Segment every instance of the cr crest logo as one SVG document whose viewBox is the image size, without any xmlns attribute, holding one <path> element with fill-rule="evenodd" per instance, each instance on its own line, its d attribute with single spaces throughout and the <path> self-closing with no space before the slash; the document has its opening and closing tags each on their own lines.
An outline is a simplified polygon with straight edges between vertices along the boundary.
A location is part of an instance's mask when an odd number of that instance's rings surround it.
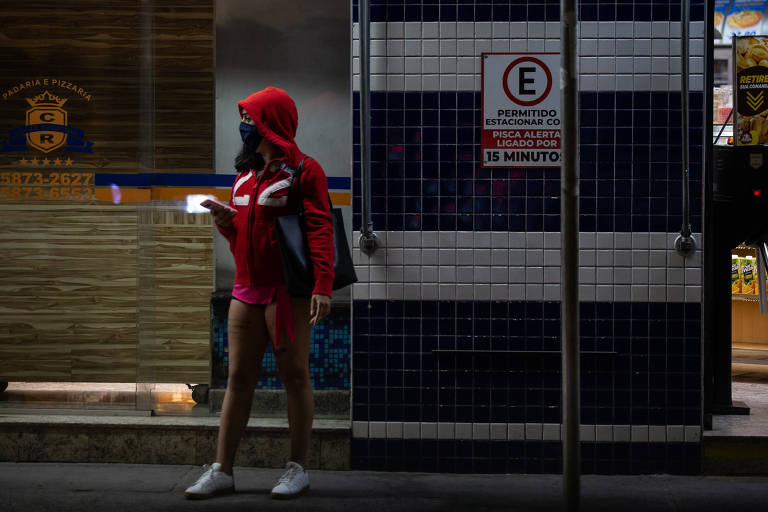
<svg viewBox="0 0 768 512">
<path fill-rule="evenodd" d="M 34 96 L 25 98 L 29 108 L 25 111 L 26 125 L 10 129 L 6 140 L 0 140 L 0 153 L 19 152 L 34 150 L 47 154 L 57 150 L 82 153 L 92 153 L 93 142 L 85 140 L 85 135 L 83 131 L 69 125 L 69 116 L 64 106 L 70 98 L 57 96 L 47 89 L 41 93 Z M 24 83 L 9 90 L 3 94 L 3 98 L 7 99 L 27 88 L 49 84 L 49 79 L 42 79 Z M 81 89 L 75 88 L 70 83 L 51 79 L 49 85 L 76 91 L 89 102 L 91 95 Z"/>
<path fill-rule="evenodd" d="M 67 126 L 67 113 L 62 107 L 67 100 L 56 97 L 46 91 L 32 99 L 25 99 L 31 107 L 26 113 L 26 127 L 36 127 L 35 131 L 26 131 L 26 141 L 29 146 L 42 152 L 48 153 L 63 146 L 66 141 L 65 132 L 57 129 L 46 129 L 46 125 L 55 125 L 63 128 Z"/>
</svg>

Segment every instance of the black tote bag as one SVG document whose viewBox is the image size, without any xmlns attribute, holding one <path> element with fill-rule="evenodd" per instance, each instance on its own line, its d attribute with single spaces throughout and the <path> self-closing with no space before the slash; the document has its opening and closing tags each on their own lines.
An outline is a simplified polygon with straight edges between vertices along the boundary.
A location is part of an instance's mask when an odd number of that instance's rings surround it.
<svg viewBox="0 0 768 512">
<path fill-rule="evenodd" d="M 303 159 L 299 164 L 294 176 L 294 181 L 290 189 L 297 189 L 300 209 L 298 214 L 282 216 L 275 218 L 275 226 L 287 291 L 291 296 L 309 298 L 311 297 L 315 282 L 309 248 L 307 241 L 303 197 L 300 184 L 303 163 Z M 356 283 L 357 279 L 345 231 L 341 209 L 333 207 L 329 196 L 329 202 L 333 227 L 334 269 L 335 276 L 332 289 L 336 290 Z"/>
</svg>

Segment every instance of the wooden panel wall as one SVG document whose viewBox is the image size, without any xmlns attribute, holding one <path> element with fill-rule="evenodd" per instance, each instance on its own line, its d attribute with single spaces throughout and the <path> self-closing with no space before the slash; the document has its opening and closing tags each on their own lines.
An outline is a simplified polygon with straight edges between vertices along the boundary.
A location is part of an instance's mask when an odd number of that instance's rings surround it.
<svg viewBox="0 0 768 512">
<path fill-rule="evenodd" d="M 149 203 L 120 205 L 55 201 L 28 203 L 15 201 L 0 204 L 0 380 L 135 382 L 209 382 L 209 300 L 212 289 L 212 228 L 209 216 Z M 213 0 L 4 0 L 0 6 L 0 60 L 3 64 L 0 87 L 0 140 L 6 140 L 10 129 L 25 125 L 29 99 L 47 90 L 63 99 L 69 126 L 84 130 L 86 140 L 93 142 L 93 154 L 56 151 L 46 154 L 33 149 L 23 152 L 0 153 L 0 172 L 20 171 L 209 173 L 213 169 L 214 111 L 214 29 Z M 31 167 L 21 159 L 71 157 L 73 163 Z"/>
<path fill-rule="evenodd" d="M 93 154 L 71 154 L 77 168 L 105 172 L 135 172 L 139 170 L 165 172 L 211 172 L 213 167 L 214 113 L 214 33 L 213 0 L 71 0 L 4 0 L 0 6 L 0 62 L 4 63 L 0 81 L 0 93 L 6 93 L 14 87 L 36 79 L 49 79 L 49 84 L 32 87 L 0 98 L 0 139 L 5 139 L 10 128 L 25 125 L 25 113 L 29 106 L 26 100 L 47 90 L 68 100 L 63 107 L 68 113 L 69 125 L 84 130 L 87 140 L 94 141 Z M 19 153 L 0 153 L 0 170 L 18 169 Z M 52 79 L 81 88 L 91 96 L 89 101 L 70 88 L 52 84 Z M 149 94 L 151 109 L 142 108 L 143 94 Z M 143 138 L 146 133 L 153 135 L 148 143 Z"/>
<path fill-rule="evenodd" d="M 211 216 L 143 205 L 81 207 L 65 204 L 48 204 L 42 209 L 6 204 L 0 206 L 0 215 L 4 220 L 0 240 L 4 256 L 0 265 L 0 381 L 165 382 L 201 383 L 209 381 L 209 303 L 213 277 Z"/>
</svg>

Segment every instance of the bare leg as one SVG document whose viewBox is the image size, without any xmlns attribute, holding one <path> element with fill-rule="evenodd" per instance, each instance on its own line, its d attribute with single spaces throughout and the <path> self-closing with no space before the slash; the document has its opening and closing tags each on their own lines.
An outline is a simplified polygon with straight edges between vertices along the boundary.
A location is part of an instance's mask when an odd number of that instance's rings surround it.
<svg viewBox="0 0 768 512">
<path fill-rule="evenodd" d="M 314 399 L 309 370 L 309 355 L 311 331 L 309 310 L 310 300 L 293 298 L 291 302 L 296 343 L 294 344 L 285 336 L 275 352 L 280 377 L 285 387 L 287 396 L 287 407 L 291 444 L 291 460 L 305 467 L 307 462 L 311 439 L 314 410 Z M 265 315 L 271 339 L 274 337 L 275 304 L 271 304 L 267 306 Z"/>
<path fill-rule="evenodd" d="M 258 381 L 268 337 L 264 315 L 265 307 L 246 304 L 234 299 L 230 303 L 228 322 L 228 337 L 229 357 L 227 386 L 223 403 L 217 445 L 216 461 L 222 465 L 222 470 L 231 476 L 234 458 L 240 440 L 247 425 L 252 403 L 254 390 Z"/>
</svg>

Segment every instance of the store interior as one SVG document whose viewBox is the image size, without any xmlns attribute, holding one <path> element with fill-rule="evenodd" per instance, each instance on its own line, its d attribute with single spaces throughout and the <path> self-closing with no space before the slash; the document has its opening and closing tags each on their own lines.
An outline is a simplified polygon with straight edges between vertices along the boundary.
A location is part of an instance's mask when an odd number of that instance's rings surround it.
<svg viewBox="0 0 768 512">
<path fill-rule="evenodd" d="M 713 416 L 713 434 L 725 436 L 764 436 L 768 426 L 768 313 L 762 313 L 759 301 L 760 294 L 766 294 L 768 283 L 758 278 L 757 260 L 759 256 L 755 248 L 741 243 L 731 249 L 731 312 L 732 316 L 731 333 L 731 388 L 733 404 L 741 408 L 741 413 Z M 715 39 L 713 65 L 713 143 L 717 146 L 733 145 L 734 121 L 733 115 L 734 99 L 734 87 L 733 48 L 731 43 L 725 39 Z"/>
</svg>

